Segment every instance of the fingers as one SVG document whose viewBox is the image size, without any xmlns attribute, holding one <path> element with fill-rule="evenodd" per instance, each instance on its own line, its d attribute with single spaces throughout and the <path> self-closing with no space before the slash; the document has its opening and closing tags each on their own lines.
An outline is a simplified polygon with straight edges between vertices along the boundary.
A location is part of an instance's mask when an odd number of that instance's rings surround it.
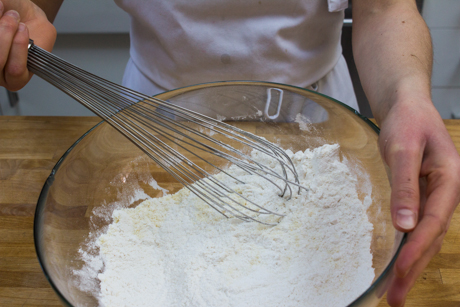
<svg viewBox="0 0 460 307">
<path fill-rule="evenodd" d="M 442 179 L 441 177 L 436 181 L 440 181 L 444 184 L 439 184 L 436 182 L 430 182 L 427 188 L 429 194 L 425 204 L 423 216 L 415 230 L 411 234 L 405 245 L 402 249 L 395 266 L 395 274 L 400 277 L 404 277 L 411 269 L 425 254 L 434 250 L 433 243 L 443 237 L 447 231 L 452 214 L 458 202 L 457 187 L 454 180 L 449 180 L 445 175 Z M 433 185 L 438 188 L 430 190 Z M 435 250 L 436 254 L 440 250 Z"/>
<path fill-rule="evenodd" d="M 18 30 L 14 38 L 12 46 L 10 50 L 10 55 L 6 64 L 5 71 L 5 80 L 10 90 L 15 91 L 19 90 L 27 83 L 30 78 L 30 74 L 27 68 L 28 49 L 29 37 L 27 28 L 24 23 L 19 23 Z"/>
<path fill-rule="evenodd" d="M 419 151 L 420 146 L 410 146 L 410 144 L 401 145 L 396 144 L 386 149 L 385 156 L 389 157 L 387 161 L 391 171 L 391 184 L 392 188 L 391 197 L 391 210 L 393 223 L 395 228 L 403 232 L 407 232 L 414 229 L 418 221 L 420 200 L 419 181 L 420 167 L 423 153 Z"/>
<path fill-rule="evenodd" d="M 432 171 L 427 177 L 426 188 L 422 189 L 422 196 L 428 196 L 421 199 L 422 212 L 422 216 L 415 230 L 409 234 L 408 239 L 401 251 L 395 264 L 395 276 L 388 291 L 387 300 L 391 306 L 403 306 L 407 294 L 419 276 L 432 258 L 440 251 L 444 237 L 447 231 L 453 213 L 460 199 L 458 194 L 459 188 L 458 167 L 455 167 L 455 163 L 448 163 L 442 167 Z"/>
<path fill-rule="evenodd" d="M 402 277 L 394 276 L 390 284 L 389 288 L 387 292 L 387 301 L 390 306 L 394 307 L 398 307 L 403 306 L 406 299 L 408 293 L 415 283 L 418 277 L 423 271 L 430 261 L 437 253 L 441 246 L 443 237 L 438 238 L 433 245 L 433 248 L 423 255 L 406 276 Z M 411 236 L 409 235 L 409 241 Z"/>
<path fill-rule="evenodd" d="M 1 13 L 0 18 L 0 68 L 3 70 L 9 57 L 11 45 L 14 37 L 17 31 L 19 23 L 19 14 L 15 11 L 8 11 L 3 14 L 3 6 L 0 10 Z M 2 77 L 4 75 L 2 72 Z"/>
<path fill-rule="evenodd" d="M 0 69 L 1 73 L 0 78 L 0 85 L 3 86 L 12 91 L 20 90 L 28 81 L 29 77 L 29 73 L 27 69 L 27 60 L 28 48 L 27 50 L 29 35 L 26 25 L 20 22 L 20 16 L 16 11 L 12 10 L 3 12 L 3 5 L 0 1 Z"/>
</svg>

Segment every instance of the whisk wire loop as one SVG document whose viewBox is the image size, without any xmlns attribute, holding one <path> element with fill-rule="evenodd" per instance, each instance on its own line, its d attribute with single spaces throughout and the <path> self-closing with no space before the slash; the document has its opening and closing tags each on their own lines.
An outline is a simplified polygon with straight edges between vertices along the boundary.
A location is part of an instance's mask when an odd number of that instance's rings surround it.
<svg viewBox="0 0 460 307">
<path fill-rule="evenodd" d="M 99 116 L 128 138 L 169 174 L 215 210 L 227 217 L 233 216 L 245 221 L 254 221 L 273 226 L 277 222 L 267 222 L 260 220 L 260 215 L 284 215 L 265 208 L 230 188 L 221 180 L 214 177 L 208 169 L 216 171 L 239 183 L 244 183 L 243 179 L 231 175 L 209 157 L 217 157 L 221 161 L 235 165 L 247 174 L 256 174 L 280 190 L 280 196 L 291 198 L 293 193 L 291 185 L 298 187 L 298 191 L 305 188 L 299 184 L 298 175 L 292 162 L 284 151 L 269 141 L 229 124 L 165 101 L 136 92 L 83 70 L 36 46 L 31 41 L 29 47 L 28 66 L 29 70 L 75 99 Z M 249 153 L 255 150 L 275 160 L 281 171 L 276 171 L 272 168 L 254 160 Z"/>
</svg>

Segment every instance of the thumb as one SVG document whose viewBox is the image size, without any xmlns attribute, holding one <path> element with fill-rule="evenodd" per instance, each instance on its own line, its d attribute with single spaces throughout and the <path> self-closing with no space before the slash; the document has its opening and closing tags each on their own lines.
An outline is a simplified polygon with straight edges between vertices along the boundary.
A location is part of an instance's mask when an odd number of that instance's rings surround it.
<svg viewBox="0 0 460 307">
<path fill-rule="evenodd" d="M 391 172 L 391 209 L 393 224 L 395 228 L 403 232 L 407 232 L 414 229 L 418 221 L 420 205 L 420 198 L 419 181 L 422 153 L 419 146 L 412 146 L 406 143 L 404 146 L 398 145 L 387 148 L 387 162 Z"/>
</svg>

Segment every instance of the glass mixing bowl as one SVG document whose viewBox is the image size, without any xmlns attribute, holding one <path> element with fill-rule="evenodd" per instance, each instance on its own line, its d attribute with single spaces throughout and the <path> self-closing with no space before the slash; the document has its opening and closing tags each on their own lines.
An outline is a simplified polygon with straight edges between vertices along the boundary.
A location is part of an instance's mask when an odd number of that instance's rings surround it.
<svg viewBox="0 0 460 307">
<path fill-rule="evenodd" d="M 215 118 L 237 121 L 247 130 L 275 142 L 286 149 L 303 150 L 329 143 L 340 144 L 341 155 L 354 163 L 358 175 L 364 171 L 369 175 L 358 177 L 358 181 L 370 181 L 372 185 L 372 204 L 368 210 L 368 216 L 374 227 L 371 249 L 376 277 L 368 289 L 348 306 L 376 306 L 386 290 L 396 257 L 405 239 L 404 234 L 393 229 L 390 213 L 390 189 L 388 177 L 388 170 L 380 156 L 377 142 L 379 130 L 374 124 L 344 104 L 318 93 L 301 88 L 280 84 L 260 82 L 218 82 L 182 88 L 159 94 L 157 97 Z M 37 255 L 44 272 L 54 290 L 66 306 L 97 306 L 97 300 L 94 295 L 81 291 L 76 285 L 73 270 L 82 268 L 81 249 L 92 238 L 106 230 L 111 221 L 110 214 L 114 209 L 129 203 L 132 208 L 141 202 L 133 198 L 133 192 L 141 190 L 150 197 L 161 197 L 161 193 L 148 183 L 151 178 L 155 179 L 161 187 L 168 189 L 172 193 L 183 187 L 172 179 L 139 149 L 105 122 L 101 122 L 80 138 L 57 163 L 46 182 L 39 198 L 35 216 L 34 236 Z M 98 283 L 96 279 L 92 285 L 97 292 Z"/>
</svg>

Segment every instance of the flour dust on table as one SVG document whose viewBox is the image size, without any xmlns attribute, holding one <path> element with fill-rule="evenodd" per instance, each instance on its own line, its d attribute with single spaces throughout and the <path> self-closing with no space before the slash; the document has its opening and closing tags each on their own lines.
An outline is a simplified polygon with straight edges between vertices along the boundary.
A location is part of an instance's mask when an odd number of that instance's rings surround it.
<svg viewBox="0 0 460 307">
<path fill-rule="evenodd" d="M 135 207 L 115 210 L 112 215 L 113 221 L 105 232 L 92 241 L 99 250 L 99 256 L 83 255 L 88 264 L 78 272 L 81 289 L 87 290 L 91 277 L 100 284 L 99 302 L 101 306 L 274 306 L 346 306 L 367 289 L 375 278 L 370 248 L 373 226 L 369 221 L 366 212 L 371 203 L 371 186 L 358 188 L 358 180 L 351 163 L 341 156 L 339 145 L 332 144 L 301 152 L 286 151 L 296 167 L 300 181 L 308 190 L 293 194 L 291 199 L 279 196 L 279 191 L 257 175 L 250 175 L 232 165 L 227 172 L 244 181 L 239 183 L 222 173 L 215 175 L 236 191 L 265 208 L 285 214 L 277 226 L 268 226 L 235 218 L 225 218 L 185 188 L 174 194 L 147 200 Z M 279 166 L 262 153 L 252 153 L 254 159 L 275 169 Z M 365 197 L 357 195 L 363 190 L 367 191 Z"/>
</svg>

